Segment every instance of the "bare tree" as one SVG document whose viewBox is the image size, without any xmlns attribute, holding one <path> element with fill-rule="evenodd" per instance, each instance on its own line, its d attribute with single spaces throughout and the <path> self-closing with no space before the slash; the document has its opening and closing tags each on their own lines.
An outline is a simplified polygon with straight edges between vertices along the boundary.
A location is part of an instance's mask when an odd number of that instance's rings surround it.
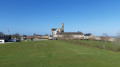
<svg viewBox="0 0 120 67">
<path fill-rule="evenodd" d="M 102 38 L 101 39 L 103 43 L 103 48 L 106 49 L 106 45 L 108 40 L 108 35 L 105 33 L 104 33 Z"/>
<path fill-rule="evenodd" d="M 118 49 L 120 46 L 120 33 L 118 33 L 116 39 L 113 43 L 114 43 L 114 49 L 112 50 L 117 51 L 118 51 Z"/>
<path fill-rule="evenodd" d="M 120 42 L 120 33 L 118 33 L 117 36 L 116 40 L 119 42 Z"/>
</svg>

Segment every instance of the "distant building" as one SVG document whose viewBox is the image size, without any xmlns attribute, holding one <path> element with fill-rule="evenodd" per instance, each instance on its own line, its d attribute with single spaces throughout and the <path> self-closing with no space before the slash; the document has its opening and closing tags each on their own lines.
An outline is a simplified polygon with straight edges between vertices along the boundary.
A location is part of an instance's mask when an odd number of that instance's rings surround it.
<svg viewBox="0 0 120 67">
<path fill-rule="evenodd" d="M 94 37 L 94 40 L 100 41 L 101 39 L 101 37 Z"/>
<path fill-rule="evenodd" d="M 58 33 L 57 36 L 58 37 L 66 39 L 83 39 L 84 37 L 83 33 L 81 32 L 64 32 L 62 33 Z"/>
<path fill-rule="evenodd" d="M 44 40 L 48 40 L 49 38 L 49 36 L 47 35 L 37 35 L 29 36 L 23 35 L 21 38 L 22 41 L 37 41 Z"/>
<path fill-rule="evenodd" d="M 114 38 L 109 38 L 108 42 L 109 41 L 113 42 L 117 40 Z"/>
<path fill-rule="evenodd" d="M 90 33 L 86 34 L 84 34 L 84 39 L 94 39 L 94 36 Z"/>
<path fill-rule="evenodd" d="M 59 33 L 63 33 L 64 31 L 64 23 L 62 23 L 62 28 L 61 29 L 57 28 L 52 28 L 51 30 L 51 34 L 53 37 L 57 35 Z"/>
<path fill-rule="evenodd" d="M 54 38 L 52 39 L 56 38 L 60 38 L 73 39 L 83 39 L 84 37 L 83 33 L 81 32 L 64 32 L 64 23 L 62 23 L 62 25 L 61 29 L 57 28 L 52 28 L 51 31 L 51 36 Z M 50 38 L 51 40 L 51 37 Z"/>
<path fill-rule="evenodd" d="M 5 43 L 5 40 L 4 39 L 0 39 L 0 43 Z"/>
<path fill-rule="evenodd" d="M 47 35 L 38 35 L 34 36 L 34 37 L 33 41 L 37 41 L 44 40 L 48 40 L 49 38 L 49 36 Z"/>
<path fill-rule="evenodd" d="M 94 37 L 95 40 L 104 41 L 108 41 L 112 42 L 116 41 L 116 39 L 111 37 L 107 37 L 102 36 L 98 37 Z"/>
</svg>

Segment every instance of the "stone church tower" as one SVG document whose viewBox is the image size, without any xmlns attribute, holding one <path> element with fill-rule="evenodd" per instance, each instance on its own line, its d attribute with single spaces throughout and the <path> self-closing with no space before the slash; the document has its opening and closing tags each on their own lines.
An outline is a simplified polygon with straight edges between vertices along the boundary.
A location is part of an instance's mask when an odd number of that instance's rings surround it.
<svg viewBox="0 0 120 67">
<path fill-rule="evenodd" d="M 64 32 L 64 23 L 62 23 L 61 33 L 62 32 Z"/>
</svg>

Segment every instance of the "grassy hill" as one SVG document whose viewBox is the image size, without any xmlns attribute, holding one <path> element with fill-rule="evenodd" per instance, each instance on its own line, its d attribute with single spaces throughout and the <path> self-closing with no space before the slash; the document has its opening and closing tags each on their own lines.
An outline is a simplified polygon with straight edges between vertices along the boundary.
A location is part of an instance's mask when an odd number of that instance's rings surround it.
<svg viewBox="0 0 120 67">
<path fill-rule="evenodd" d="M 94 48 L 75 44 L 73 44 L 61 41 L 40 41 L 38 42 L 26 42 L 14 43 L 4 44 L 0 44 L 0 67 L 120 67 L 120 53 L 116 52 L 109 51 L 101 49 Z M 45 43 L 46 45 L 46 46 L 43 44 L 40 43 Z"/>
</svg>

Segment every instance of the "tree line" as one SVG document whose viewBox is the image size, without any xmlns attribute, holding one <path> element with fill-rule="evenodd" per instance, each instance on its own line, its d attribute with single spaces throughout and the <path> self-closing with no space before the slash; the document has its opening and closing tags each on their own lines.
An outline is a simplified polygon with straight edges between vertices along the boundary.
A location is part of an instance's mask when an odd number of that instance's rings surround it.
<svg viewBox="0 0 120 67">
<path fill-rule="evenodd" d="M 20 39 L 20 34 L 18 33 L 14 33 L 16 34 L 11 35 L 10 34 L 11 38 L 16 39 Z M 2 32 L 0 32 L 0 37 L 5 37 L 6 35 Z"/>
</svg>

